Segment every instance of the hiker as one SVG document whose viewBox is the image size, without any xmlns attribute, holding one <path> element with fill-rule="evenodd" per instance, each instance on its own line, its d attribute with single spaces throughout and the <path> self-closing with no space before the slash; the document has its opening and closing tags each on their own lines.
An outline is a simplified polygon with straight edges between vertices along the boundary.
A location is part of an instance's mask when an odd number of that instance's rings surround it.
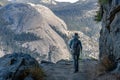
<svg viewBox="0 0 120 80">
<path fill-rule="evenodd" d="M 79 59 L 80 52 L 81 54 L 82 52 L 82 45 L 80 40 L 79 39 L 78 33 L 75 33 L 73 37 L 74 38 L 70 40 L 69 44 L 70 50 L 73 56 L 74 63 L 74 67 L 75 71 L 74 70 L 75 73 L 79 71 L 79 61 L 78 63 Z"/>
</svg>

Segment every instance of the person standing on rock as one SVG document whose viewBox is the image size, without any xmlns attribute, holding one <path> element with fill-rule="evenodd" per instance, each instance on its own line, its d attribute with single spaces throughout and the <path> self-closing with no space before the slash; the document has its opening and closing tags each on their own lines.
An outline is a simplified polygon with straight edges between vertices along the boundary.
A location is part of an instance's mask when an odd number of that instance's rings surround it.
<svg viewBox="0 0 120 80">
<path fill-rule="evenodd" d="M 79 57 L 81 52 L 82 54 L 82 45 L 80 40 L 79 39 L 78 33 L 75 33 L 73 37 L 74 38 L 70 40 L 69 44 L 70 50 L 73 56 L 74 63 L 74 67 L 75 71 L 74 70 L 75 73 L 79 71 Z"/>
</svg>

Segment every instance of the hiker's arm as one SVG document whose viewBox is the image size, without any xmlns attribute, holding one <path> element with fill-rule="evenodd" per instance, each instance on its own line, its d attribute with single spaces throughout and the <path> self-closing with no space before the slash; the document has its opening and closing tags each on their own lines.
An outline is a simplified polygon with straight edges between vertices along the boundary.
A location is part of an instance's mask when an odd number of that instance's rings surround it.
<svg viewBox="0 0 120 80">
<path fill-rule="evenodd" d="M 82 54 L 82 44 L 80 40 L 80 51 Z"/>
<path fill-rule="evenodd" d="M 69 48 L 71 48 L 72 42 L 72 40 L 70 40 L 68 44 L 69 46 Z"/>
</svg>

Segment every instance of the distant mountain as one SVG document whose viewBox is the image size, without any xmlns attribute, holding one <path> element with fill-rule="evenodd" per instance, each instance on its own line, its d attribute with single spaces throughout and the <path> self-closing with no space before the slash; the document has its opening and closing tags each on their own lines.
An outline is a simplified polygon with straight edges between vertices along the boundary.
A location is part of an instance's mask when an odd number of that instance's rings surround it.
<svg viewBox="0 0 120 80">
<path fill-rule="evenodd" d="M 101 27 L 100 23 L 98 23 L 94 21 L 94 17 L 98 8 L 97 4 L 98 0 L 80 0 L 75 3 L 63 2 L 58 2 L 54 0 L 11 0 L 17 2 L 28 3 L 28 2 L 36 4 L 40 4 L 44 5 L 48 7 L 59 17 L 64 20 L 68 27 L 68 30 L 74 31 L 78 30 L 76 31 L 80 31 L 92 38 L 98 41 L 99 35 L 99 34 Z"/>
<path fill-rule="evenodd" d="M 80 39 L 82 40 L 83 46 L 84 48 L 83 53 L 87 56 L 98 57 L 99 48 L 98 46 L 99 38 L 99 34 L 101 27 L 101 23 L 96 23 L 98 22 L 94 21 L 94 17 L 96 14 L 97 9 L 98 11 L 97 1 L 99 0 L 80 0 L 75 3 L 57 2 L 57 5 L 45 5 L 48 7 L 59 17 L 64 20 L 67 25 L 69 31 L 70 30 L 72 32 L 71 36 L 72 35 L 74 31 L 75 32 L 77 31 L 81 37 Z"/>
<path fill-rule="evenodd" d="M 40 3 L 41 0 L 11 0 L 9 1 L 14 2 L 27 3 L 36 3 L 34 4 L 39 3 Z"/>
<path fill-rule="evenodd" d="M 1 56 L 12 52 L 23 52 L 28 53 L 35 57 L 39 61 L 45 59 L 43 60 L 48 60 L 54 62 L 55 62 L 61 59 L 69 59 L 71 55 L 70 54 L 67 47 L 68 44 L 67 43 L 70 38 L 73 34 L 76 27 L 75 25 L 74 29 L 70 31 L 70 27 L 68 23 L 67 24 L 67 25 L 64 23 L 64 21 L 57 17 L 50 9 L 44 6 L 40 5 L 41 4 L 36 5 L 29 3 L 30 4 L 20 3 L 13 3 L 2 7 L 0 10 L 0 43 L 1 41 L 0 46 Z M 93 29 L 92 33 L 94 32 L 98 33 L 93 35 L 91 36 L 94 38 L 90 38 L 92 37 L 87 35 L 91 35 L 87 32 L 89 31 L 84 32 L 80 27 L 87 28 L 82 26 L 78 26 L 79 27 L 77 32 L 78 32 L 82 41 L 83 47 L 83 56 L 89 57 L 87 56 L 89 56 L 97 58 L 99 50 L 98 49 L 98 43 L 96 40 L 98 39 L 99 33 L 98 35 L 99 29 L 94 30 Z M 70 10 L 68 6 L 70 6 L 72 11 L 74 9 L 73 7 L 75 6 L 75 11 L 76 9 L 75 15 L 71 15 L 70 13 L 67 15 L 67 10 L 64 15 L 62 15 L 66 20 L 70 19 L 71 19 L 71 22 L 68 22 L 71 24 L 72 20 L 74 22 L 75 17 L 77 19 L 79 15 L 84 15 L 78 12 L 83 10 L 76 11 L 78 10 L 75 5 L 76 5 L 79 3 L 74 3 L 75 4 L 71 5 L 72 3 L 56 3 L 60 5 L 45 5 L 48 6 L 56 13 L 56 15 L 59 14 L 55 11 L 62 13 L 62 8 L 64 12 L 67 8 L 68 9 Z M 94 28 L 96 26 L 91 26 L 86 29 L 88 30 L 92 27 Z M 68 25 L 69 30 L 68 31 L 67 26 Z M 66 17 L 67 17 L 69 18 L 67 19 Z"/>
<path fill-rule="evenodd" d="M 56 5 L 58 3 L 54 0 L 9 0 L 12 2 L 16 2 L 25 3 L 29 3 L 40 4 L 43 3 L 41 4 L 46 4 L 50 5 L 48 4 L 52 5 Z"/>
<path fill-rule="evenodd" d="M 69 2 L 58 2 L 54 0 L 10 0 L 10 2 L 14 3 L 18 2 L 16 3 L 30 3 L 37 4 L 41 4 L 50 8 L 54 8 L 62 6 L 62 7 L 68 5 L 72 4 Z M 0 1 L 0 2 L 4 2 L 2 1 Z"/>
<path fill-rule="evenodd" d="M 84 33 L 90 37 L 93 37 L 94 36 L 98 38 L 99 36 L 96 36 L 96 34 L 98 35 L 101 27 L 100 23 L 96 23 L 94 20 L 94 17 L 96 13 L 96 11 L 98 8 L 97 4 L 97 0 L 79 0 L 78 2 L 74 3 L 71 4 L 70 2 L 68 6 L 68 3 L 65 7 L 65 5 L 63 6 L 58 6 L 60 7 L 56 6 L 58 7 L 54 6 L 50 7 L 54 13 L 62 19 L 64 20 L 67 25 L 69 30 L 73 31 L 75 30 L 80 31 Z"/>
<path fill-rule="evenodd" d="M 14 4 L 9 4 L 1 8 L 0 11 L 0 49 L 3 54 L 1 52 L 0 55 L 2 55 L 14 52 L 23 52 L 28 53 L 35 57 L 39 61 L 44 59 L 45 60 L 49 60 L 53 62 L 55 62 L 62 59 L 69 59 L 70 55 L 65 42 L 63 38 L 66 38 L 67 32 L 67 27 L 65 23 L 63 21 L 53 14 L 51 10 L 41 5 L 28 4 L 18 3 L 12 3 Z"/>
</svg>

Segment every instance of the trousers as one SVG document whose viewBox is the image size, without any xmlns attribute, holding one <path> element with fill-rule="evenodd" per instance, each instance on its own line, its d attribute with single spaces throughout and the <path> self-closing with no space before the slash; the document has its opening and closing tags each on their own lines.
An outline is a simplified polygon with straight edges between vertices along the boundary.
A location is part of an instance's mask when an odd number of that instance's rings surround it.
<svg viewBox="0 0 120 80">
<path fill-rule="evenodd" d="M 73 60 L 74 63 L 74 69 L 75 71 L 79 71 L 79 55 L 81 54 L 74 54 L 73 57 L 74 62 Z"/>
</svg>

